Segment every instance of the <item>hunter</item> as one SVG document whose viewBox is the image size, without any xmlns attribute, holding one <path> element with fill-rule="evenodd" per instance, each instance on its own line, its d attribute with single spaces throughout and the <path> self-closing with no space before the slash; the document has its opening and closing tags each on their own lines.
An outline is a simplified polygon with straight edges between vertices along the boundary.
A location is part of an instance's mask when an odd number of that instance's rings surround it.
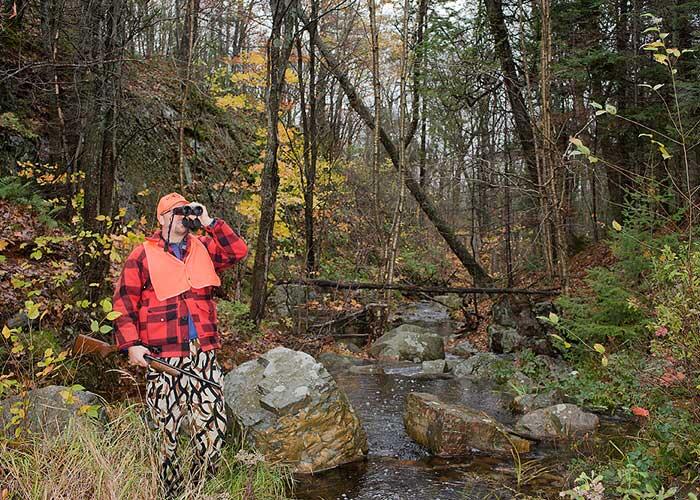
<svg viewBox="0 0 700 500">
<path fill-rule="evenodd" d="M 162 460 L 160 474 L 166 497 L 171 498 L 182 493 L 183 481 L 177 457 L 178 434 L 184 418 L 189 420 L 197 462 L 195 480 L 200 481 L 215 471 L 220 458 L 227 423 L 222 388 L 222 372 L 214 353 L 221 345 L 217 324 L 216 306 L 212 299 L 213 287 L 220 286 L 219 273 L 243 259 L 247 253 L 247 245 L 225 221 L 219 218 L 211 218 L 203 205 L 190 202 L 178 193 L 172 193 L 160 198 L 156 214 L 160 229 L 131 252 L 124 264 L 113 298 L 114 309 L 122 313 L 116 320 L 116 343 L 121 350 L 127 350 L 130 364 L 147 368 L 146 381 L 146 399 L 149 410 L 162 435 Z M 186 375 L 175 376 L 154 370 L 145 359 L 144 354 L 158 357 L 174 366 L 194 373 L 218 386 L 202 382 Z M 204 230 L 204 236 L 191 233 L 195 218 Z M 196 218 L 191 212 L 200 213 Z"/>
</svg>

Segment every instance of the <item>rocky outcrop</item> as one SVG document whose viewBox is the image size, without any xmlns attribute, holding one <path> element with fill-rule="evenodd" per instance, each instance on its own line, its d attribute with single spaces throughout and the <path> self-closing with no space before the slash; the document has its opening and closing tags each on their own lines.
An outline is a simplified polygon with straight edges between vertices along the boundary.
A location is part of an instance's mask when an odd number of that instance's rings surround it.
<svg viewBox="0 0 700 500">
<path fill-rule="evenodd" d="M 525 415 L 518 420 L 514 428 L 517 433 L 531 439 L 542 440 L 567 439 L 593 432 L 599 425 L 599 419 L 595 414 L 589 413 L 572 404 L 558 404 L 549 407 L 533 411 Z"/>
<path fill-rule="evenodd" d="M 7 435 L 14 435 L 17 427 L 35 434 L 54 435 L 64 431 L 73 418 L 87 418 L 88 413 L 96 414 L 99 420 L 106 421 L 106 416 L 102 402 L 99 396 L 91 392 L 80 390 L 75 390 L 62 386 L 53 385 L 29 391 L 24 398 L 17 396 L 0 401 L 0 430 L 4 430 Z M 13 422 L 13 417 L 20 415 L 20 411 L 24 413 L 24 418 Z M 91 411 L 87 412 L 88 406 L 94 406 Z"/>
<path fill-rule="evenodd" d="M 443 338 L 427 329 L 414 325 L 405 324 L 391 330 L 376 340 L 370 348 L 370 353 L 377 358 L 393 360 L 405 360 L 417 362 L 439 359 L 444 359 L 444 345 Z"/>
<path fill-rule="evenodd" d="M 434 396 L 426 393 L 411 393 L 407 396 L 404 417 L 404 424 L 406 431 L 410 437 L 436 455 L 446 457 L 465 455 L 475 450 L 499 454 L 509 454 L 513 448 L 519 453 L 525 453 L 530 451 L 531 442 L 512 434 L 510 430 L 489 417 L 462 405 L 444 403 Z"/>
<path fill-rule="evenodd" d="M 270 461 L 288 464 L 298 473 L 313 473 L 363 458 L 367 451 L 367 439 L 359 419 L 343 391 L 338 388 L 334 380 L 322 364 L 306 353 L 278 347 L 253 360 L 243 364 L 225 376 L 224 389 L 226 400 L 234 417 L 247 441 Z"/>
<path fill-rule="evenodd" d="M 554 305 L 550 302 L 540 302 L 532 305 L 527 298 L 513 295 L 504 297 L 492 306 L 492 321 L 487 329 L 489 340 L 489 350 L 498 353 L 515 353 L 527 348 L 538 354 L 549 354 L 553 353 L 552 347 L 549 340 L 550 326 L 537 318 L 540 316 L 547 316 L 551 312 L 555 311 Z"/>
</svg>

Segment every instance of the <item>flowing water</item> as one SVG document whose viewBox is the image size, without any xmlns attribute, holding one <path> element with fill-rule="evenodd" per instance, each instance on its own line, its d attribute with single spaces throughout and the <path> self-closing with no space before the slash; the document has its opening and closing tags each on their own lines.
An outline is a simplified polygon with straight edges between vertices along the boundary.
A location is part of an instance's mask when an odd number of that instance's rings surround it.
<svg viewBox="0 0 700 500">
<path fill-rule="evenodd" d="M 533 453 L 520 459 L 527 465 L 516 469 L 513 457 L 494 457 L 475 454 L 457 459 L 442 459 L 431 457 L 427 450 L 411 440 L 405 432 L 402 418 L 405 399 L 410 392 L 428 392 L 447 402 L 463 404 L 486 413 L 505 424 L 512 424 L 515 418 L 508 408 L 509 398 L 487 383 L 479 383 L 465 379 L 451 379 L 419 376 L 420 365 L 408 363 L 381 363 L 385 373 L 353 373 L 345 371 L 333 372 L 334 378 L 347 395 L 360 418 L 368 437 L 369 452 L 366 460 L 310 476 L 299 477 L 295 492 L 296 498 L 309 500 L 358 499 L 406 500 L 497 499 L 516 498 L 518 492 L 529 494 L 535 498 L 557 498 L 561 483 L 561 472 L 570 455 L 567 448 L 562 449 L 537 447 Z M 435 314 L 440 320 L 434 324 L 443 334 L 449 334 L 450 329 L 444 316 Z M 423 302 L 412 310 L 432 311 Z M 520 488 L 518 487 L 516 470 L 522 471 Z M 620 434 L 613 425 L 611 432 Z"/>
</svg>

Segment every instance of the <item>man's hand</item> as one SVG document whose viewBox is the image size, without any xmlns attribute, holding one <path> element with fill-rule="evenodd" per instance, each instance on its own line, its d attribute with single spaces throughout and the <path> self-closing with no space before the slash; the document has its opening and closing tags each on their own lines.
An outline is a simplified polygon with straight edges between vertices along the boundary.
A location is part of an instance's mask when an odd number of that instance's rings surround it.
<svg viewBox="0 0 700 500">
<path fill-rule="evenodd" d="M 213 220 L 209 215 L 207 210 L 205 206 L 199 203 L 195 202 L 194 202 L 189 205 L 193 207 L 198 206 L 202 207 L 202 213 L 199 217 L 202 226 L 206 227 L 210 225 Z M 193 218 L 195 217 L 190 217 Z"/>
<path fill-rule="evenodd" d="M 129 364 L 143 367 L 147 367 L 149 366 L 148 362 L 144 359 L 144 355 L 151 355 L 150 351 L 146 347 L 139 345 L 135 345 L 128 348 L 128 354 Z"/>
</svg>

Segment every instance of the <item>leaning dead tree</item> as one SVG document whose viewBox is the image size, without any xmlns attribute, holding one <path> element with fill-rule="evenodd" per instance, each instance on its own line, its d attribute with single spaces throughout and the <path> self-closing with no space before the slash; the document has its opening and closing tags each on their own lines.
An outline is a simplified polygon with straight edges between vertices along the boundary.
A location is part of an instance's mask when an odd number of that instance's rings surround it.
<svg viewBox="0 0 700 500">
<path fill-rule="evenodd" d="M 455 232 L 453 227 L 440 215 L 436 207 L 428 197 L 408 168 L 403 174 L 404 183 L 422 210 L 452 251 L 458 258 L 473 278 L 475 283 L 479 285 L 490 285 L 495 281 L 476 260 Z M 374 132 L 376 125 L 375 116 L 362 100 L 354 86 L 331 50 L 322 37 L 316 37 L 314 41 L 325 62 L 328 69 L 337 79 L 346 95 L 351 106 L 368 128 Z M 410 142 L 417 125 L 414 121 L 409 128 L 409 133 L 401 140 L 398 148 L 383 126 L 379 125 L 379 133 L 381 142 L 395 169 L 401 172 L 402 166 L 400 159 L 399 148 Z M 305 25 L 309 25 L 309 19 L 302 12 L 300 15 Z M 414 99 L 414 106 L 418 103 Z"/>
</svg>

